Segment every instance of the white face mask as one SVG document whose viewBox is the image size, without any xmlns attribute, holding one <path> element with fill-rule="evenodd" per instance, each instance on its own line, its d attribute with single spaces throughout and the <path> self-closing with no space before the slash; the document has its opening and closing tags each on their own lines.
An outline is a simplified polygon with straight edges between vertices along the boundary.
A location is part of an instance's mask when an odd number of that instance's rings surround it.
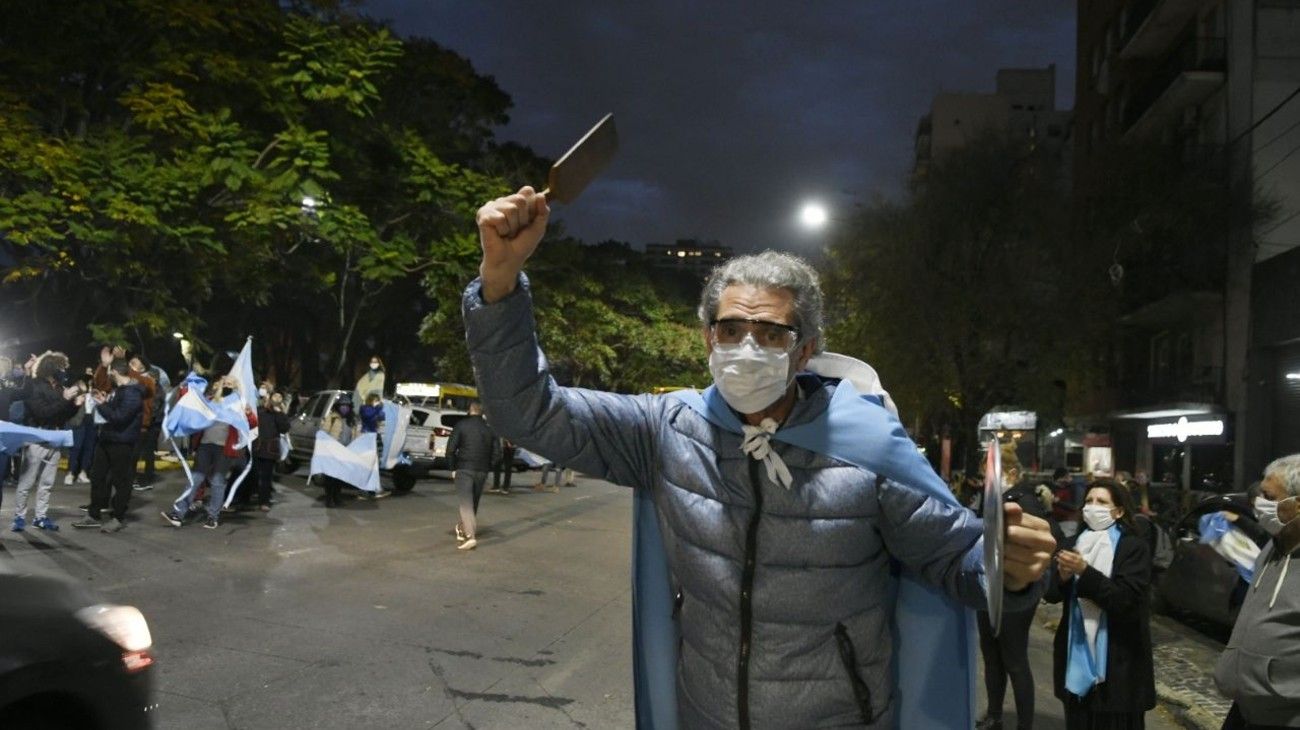
<svg viewBox="0 0 1300 730">
<path fill-rule="evenodd" d="M 379 369 L 380 365 L 378 362 L 374 362 L 372 361 L 369 366 L 372 371 L 377 370 Z"/>
<path fill-rule="evenodd" d="M 265 388 L 260 388 L 258 392 L 259 397 L 265 398 L 269 396 L 269 391 Z"/>
<path fill-rule="evenodd" d="M 1090 530 L 1097 531 L 1104 531 L 1110 529 L 1114 524 L 1116 520 L 1112 513 L 1112 509 L 1103 505 L 1085 505 L 1083 512 L 1084 519 Z"/>
<path fill-rule="evenodd" d="M 716 344 L 709 358 L 710 372 L 724 400 L 734 409 L 743 414 L 759 413 L 785 395 L 791 380 L 789 353 L 773 351 L 758 347 L 751 336 L 747 336 L 740 344 Z"/>
<path fill-rule="evenodd" d="M 1254 502 L 1254 507 L 1260 525 L 1269 535 L 1278 535 L 1285 525 L 1278 518 L 1278 501 L 1270 500 L 1263 496 L 1258 496 Z"/>
</svg>

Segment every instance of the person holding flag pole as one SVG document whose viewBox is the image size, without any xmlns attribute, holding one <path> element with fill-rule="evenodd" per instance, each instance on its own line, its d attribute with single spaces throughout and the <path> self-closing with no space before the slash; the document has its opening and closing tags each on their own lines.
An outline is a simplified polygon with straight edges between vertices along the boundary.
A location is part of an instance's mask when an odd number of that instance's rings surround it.
<svg viewBox="0 0 1300 730">
<path fill-rule="evenodd" d="M 206 478 L 212 491 L 207 507 L 208 518 L 204 526 L 212 530 L 219 526 L 221 509 L 228 506 L 252 467 L 252 445 L 257 433 L 256 400 L 258 394 L 252 377 L 250 336 L 229 374 L 213 385 L 208 398 L 201 395 L 208 381 L 192 372 L 183 382 L 181 395 L 174 406 L 169 407 L 162 431 L 170 440 L 188 478 L 188 486 L 173 504 L 172 508 L 161 513 L 164 520 L 175 527 L 180 527 L 193 502 L 196 488 Z M 203 433 L 195 458 L 195 471 L 191 471 L 176 443 L 176 438 L 190 436 Z M 237 449 L 249 449 L 249 458 L 244 469 L 231 485 L 228 495 L 226 488 L 226 471 Z"/>
</svg>

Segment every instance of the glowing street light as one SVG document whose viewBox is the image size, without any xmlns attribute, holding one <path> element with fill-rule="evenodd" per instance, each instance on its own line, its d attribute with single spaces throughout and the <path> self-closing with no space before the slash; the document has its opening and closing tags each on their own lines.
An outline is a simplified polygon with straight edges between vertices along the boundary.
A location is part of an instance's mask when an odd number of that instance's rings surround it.
<svg viewBox="0 0 1300 730">
<path fill-rule="evenodd" d="M 301 200 L 301 206 L 302 212 L 309 214 L 314 214 L 319 206 L 319 201 L 315 198 L 311 196 L 304 196 Z"/>
<path fill-rule="evenodd" d="M 801 225 L 808 229 L 813 230 L 820 229 L 826 225 L 829 220 L 829 215 L 827 209 L 819 203 L 813 202 L 809 202 L 804 204 L 799 213 L 799 218 Z"/>
</svg>

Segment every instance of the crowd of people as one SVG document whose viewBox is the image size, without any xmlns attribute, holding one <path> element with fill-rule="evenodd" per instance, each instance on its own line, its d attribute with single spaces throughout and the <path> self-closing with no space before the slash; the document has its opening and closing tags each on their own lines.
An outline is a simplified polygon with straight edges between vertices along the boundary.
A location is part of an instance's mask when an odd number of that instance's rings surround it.
<svg viewBox="0 0 1300 730">
<path fill-rule="evenodd" d="M 1036 483 L 1022 468 L 1013 445 L 1002 446 L 1003 498 L 1050 522 L 1058 547 L 1044 601 L 1062 605 L 1054 643 L 1053 685 L 1070 729 L 1142 728 L 1146 712 L 1155 706 L 1156 697 L 1150 621 L 1158 527 L 1151 519 L 1147 485 L 1140 471 L 1086 479 L 1059 469 L 1048 483 Z M 1229 644 L 1215 668 L 1215 678 L 1222 693 L 1234 702 L 1224 730 L 1268 730 L 1300 727 L 1300 694 L 1286 694 L 1300 684 L 1300 664 L 1289 665 L 1286 657 L 1300 649 L 1300 582 L 1286 583 L 1288 565 L 1300 545 L 1297 497 L 1300 493 L 1300 454 L 1269 463 L 1262 480 L 1247 492 L 1257 520 L 1242 520 L 1236 512 L 1221 513 L 1262 548 L 1249 584 L 1243 576 L 1233 600 L 1241 609 Z M 978 614 L 988 710 L 977 726 L 981 730 L 1001 730 L 1007 684 L 1012 685 L 1018 730 L 1033 728 L 1034 682 L 1028 654 L 1029 634 L 1038 606 L 1025 611 L 1004 613 L 996 635 L 987 614 Z M 954 479 L 954 493 L 965 495 L 968 506 L 978 512 L 982 504 L 983 475 Z"/>
<path fill-rule="evenodd" d="M 59 524 L 49 510 L 50 496 L 62 458 L 67 459 L 63 485 L 89 484 L 91 498 L 73 527 L 115 532 L 124 528 L 132 492 L 151 491 L 156 483 L 158 452 L 171 447 L 162 430 L 165 413 L 193 387 L 211 404 L 229 396 L 239 385 L 231 375 L 208 381 L 192 373 L 181 372 L 174 387 L 168 375 L 142 355 L 106 345 L 95 365 L 74 371 L 67 354 L 51 351 L 6 368 L 0 381 L 0 420 L 52 431 L 71 431 L 73 443 L 65 448 L 42 442 L 27 443 L 19 453 L 0 457 L 0 484 L 13 467 L 16 486 L 11 530 L 39 529 L 57 532 Z M 245 417 L 258 434 L 248 450 L 238 448 L 239 430 L 222 420 L 174 444 L 178 457 L 194 463 L 182 493 L 160 516 L 177 529 L 194 520 L 210 530 L 219 527 L 224 513 L 248 510 L 272 511 L 276 465 L 285 459 L 291 396 L 265 381 L 259 385 L 255 407 Z M 490 431 L 477 404 L 471 404 L 468 417 L 457 423 L 448 442 L 447 460 L 462 499 L 460 518 L 454 528 L 462 551 L 477 548 L 476 517 L 482 493 L 510 494 L 514 446 Z M 320 423 L 320 429 L 344 446 L 365 433 L 383 434 L 385 374 L 381 358 L 373 357 L 353 392 L 341 394 Z M 341 507 L 346 487 L 363 487 L 327 474 L 319 474 L 325 507 Z M 550 474 L 554 473 L 553 487 L 574 485 L 574 471 L 546 463 L 534 491 L 544 491 Z M 376 492 L 359 492 L 367 499 L 382 499 L 392 493 L 381 486 Z M 238 482 L 239 489 L 230 501 L 226 493 Z M 489 473 L 493 485 L 485 490 Z"/>
</svg>

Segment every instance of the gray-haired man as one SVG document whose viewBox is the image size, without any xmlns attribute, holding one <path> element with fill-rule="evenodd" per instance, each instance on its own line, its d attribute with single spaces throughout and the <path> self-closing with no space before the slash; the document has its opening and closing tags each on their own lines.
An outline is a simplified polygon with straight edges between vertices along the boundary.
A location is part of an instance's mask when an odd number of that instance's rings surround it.
<svg viewBox="0 0 1300 730">
<path fill-rule="evenodd" d="M 832 457 L 833 448 L 795 446 L 800 427 L 820 428 L 842 381 L 801 372 L 821 349 L 822 299 L 816 273 L 797 257 L 773 253 L 734 259 L 713 273 L 702 297 L 700 312 L 715 388 L 705 392 L 706 411 L 684 397 L 619 395 L 557 386 L 538 347 L 527 280 L 521 270 L 543 237 L 550 212 L 545 199 L 528 187 L 481 207 L 477 219 L 483 251 L 480 275 L 463 296 L 467 339 L 486 414 L 504 437 L 557 462 L 635 489 L 651 501 L 677 597 L 675 619 L 681 637 L 672 712 L 684 728 L 723 728 L 893 725 L 898 716 L 891 633 L 894 560 L 968 607 L 986 601 L 980 522 L 958 505 L 930 469 L 929 478 L 948 501 L 919 483 L 901 482 L 886 468 L 872 470 Z M 1029 587 L 1044 574 L 1054 543 L 1046 522 L 1008 505 L 1006 543 L 1008 603 L 1037 602 Z M 885 409 L 872 405 L 866 415 L 897 430 L 878 433 L 882 450 L 912 461 L 894 473 L 914 473 L 917 451 Z M 642 695 L 666 696 L 638 678 L 638 722 L 643 724 Z M 908 637 L 910 648 L 927 637 Z"/>
<path fill-rule="evenodd" d="M 1224 728 L 1240 730 L 1300 727 L 1300 453 L 1276 459 L 1267 466 L 1254 506 L 1260 526 L 1272 537 L 1258 555 L 1252 580 L 1226 648 L 1215 666 L 1215 680 L 1221 692 L 1235 701 Z M 1296 571 L 1288 570 L 1293 562 L 1298 566 Z"/>
</svg>

